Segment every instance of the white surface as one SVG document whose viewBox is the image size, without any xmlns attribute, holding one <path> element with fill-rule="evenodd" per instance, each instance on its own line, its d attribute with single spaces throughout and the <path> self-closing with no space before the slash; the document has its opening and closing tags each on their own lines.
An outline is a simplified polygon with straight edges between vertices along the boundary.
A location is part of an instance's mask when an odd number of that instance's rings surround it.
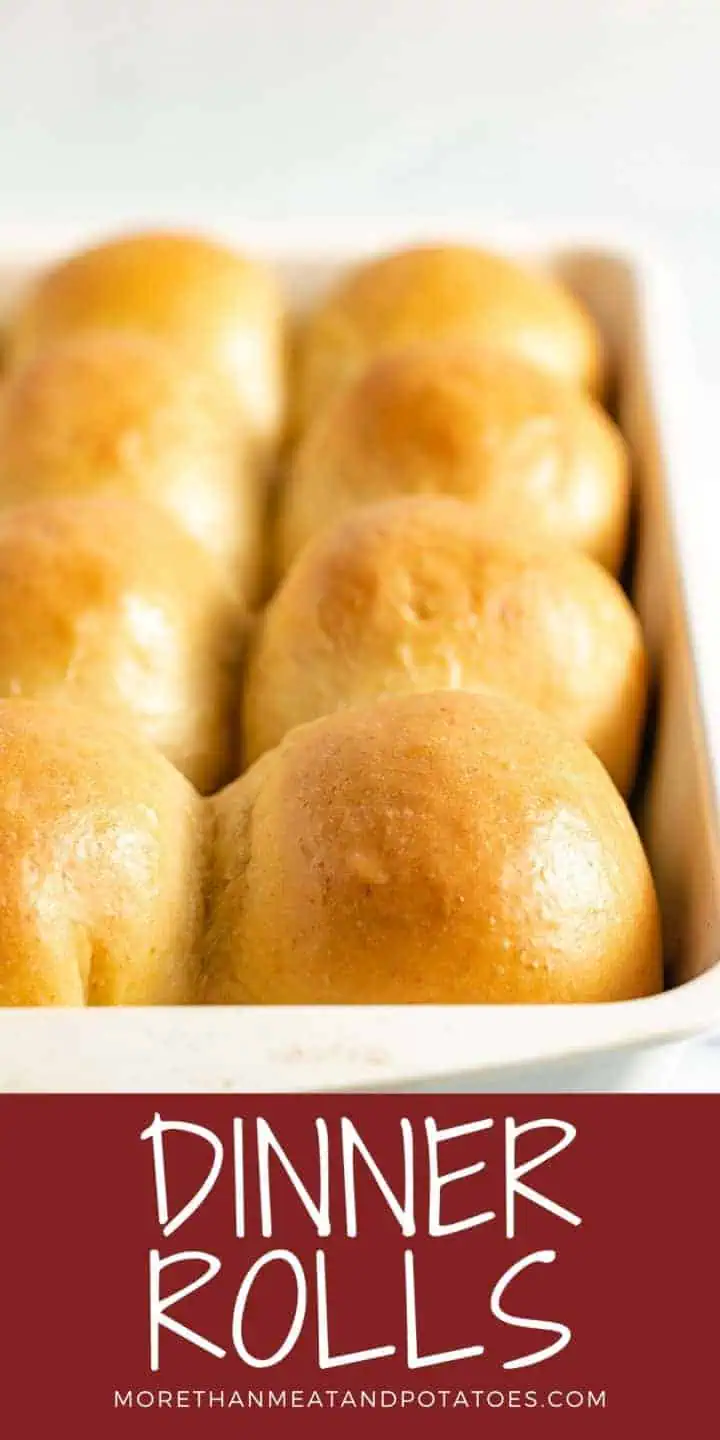
<svg viewBox="0 0 720 1440">
<path fill-rule="evenodd" d="M 685 293 L 697 380 L 697 449 L 683 476 L 678 506 L 694 612 L 708 617 L 696 636 L 711 711 L 720 718 L 720 567 L 716 561 L 717 457 L 712 425 L 720 399 L 720 84 L 720 4 L 713 0 L 422 0 L 202 0 L 22 0 L 0 4 L 0 211 L 11 222 L 88 213 L 106 225 L 232 212 L 293 218 L 320 215 L 464 213 L 492 222 L 512 216 L 547 221 L 571 213 L 592 228 L 596 217 L 640 226 L 665 252 Z"/>
</svg>

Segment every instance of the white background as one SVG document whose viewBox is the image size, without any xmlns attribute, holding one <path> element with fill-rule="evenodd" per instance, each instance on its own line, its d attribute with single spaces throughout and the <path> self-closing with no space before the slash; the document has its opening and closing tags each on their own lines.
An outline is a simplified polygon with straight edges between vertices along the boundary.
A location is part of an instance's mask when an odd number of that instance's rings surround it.
<svg viewBox="0 0 720 1440">
<path fill-rule="evenodd" d="M 694 354 L 692 382 L 700 445 L 679 496 L 695 613 L 705 619 L 697 643 L 720 718 L 720 577 L 713 526 L 720 477 L 713 421 L 720 402 L 720 0 L 395 0 L 0 0 L 0 224 L 84 217 L 112 225 L 229 214 L 263 218 L 377 214 L 475 214 L 482 220 L 610 221 L 642 231 L 671 262 L 684 295 Z"/>
</svg>

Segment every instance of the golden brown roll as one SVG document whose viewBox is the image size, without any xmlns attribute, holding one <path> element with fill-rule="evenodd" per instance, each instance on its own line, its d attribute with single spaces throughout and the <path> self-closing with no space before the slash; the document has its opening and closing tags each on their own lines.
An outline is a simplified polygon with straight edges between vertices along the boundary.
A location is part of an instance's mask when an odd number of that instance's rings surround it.
<svg viewBox="0 0 720 1440">
<path fill-rule="evenodd" d="M 309 318 L 300 341 L 297 372 L 296 425 L 302 430 L 336 392 L 381 356 L 414 342 L 455 340 L 469 341 L 524 358 L 555 376 L 599 393 L 603 382 L 603 355 L 598 329 L 577 300 L 549 275 L 532 271 L 502 257 L 469 246 L 451 244 L 411 248 L 370 261 L 343 278 Z"/>
<path fill-rule="evenodd" d="M 199 363 L 213 368 L 229 377 L 251 434 L 265 447 L 276 439 L 283 417 L 285 368 L 283 307 L 275 278 L 266 266 L 217 243 L 195 235 L 151 231 L 110 240 L 68 258 L 40 276 L 16 312 L 10 335 L 10 359 L 17 364 L 52 341 L 92 329 L 150 332 Z"/>
<path fill-rule="evenodd" d="M 615 1001 L 650 994 L 661 987 L 661 952 L 657 905 L 647 861 L 627 809 L 607 773 L 589 749 L 535 710 L 500 695 L 448 692 L 401 696 L 328 716 L 295 729 L 241 778 L 210 801 L 215 823 L 214 863 L 204 961 L 205 999 L 222 1003 L 523 1003 Z"/>
<path fill-rule="evenodd" d="M 232 706 L 235 691 L 244 617 L 217 568 L 201 548 L 161 511 L 136 501 L 110 496 L 47 501 L 0 512 L 0 694 L 83 705 L 123 720 L 162 751 L 201 790 L 211 790 L 231 778 Z"/>
<path fill-rule="evenodd" d="M 34 701 L 4 700 L 0 702 L 0 1005 L 170 1004 L 191 1001 L 196 989 L 196 961 L 203 916 L 205 821 L 203 803 L 189 784 L 154 748 L 132 737 L 121 727 L 69 706 L 48 706 Z"/>
<path fill-rule="evenodd" d="M 598 405 L 587 396 L 515 358 L 490 354 L 471 345 L 413 346 L 375 364 L 332 402 L 309 430 L 296 453 L 279 511 L 277 569 L 282 573 L 314 532 L 358 506 L 406 494 L 440 493 L 474 504 L 487 526 L 502 534 L 565 543 L 588 553 L 612 570 L 619 569 L 626 545 L 629 499 L 629 466 L 621 434 Z"/>
<path fill-rule="evenodd" d="M 318 537 L 302 551 L 266 610 L 253 644 L 247 673 L 243 722 L 245 755 L 250 761 L 279 742 L 291 727 L 343 707 L 359 705 L 383 693 L 493 687 L 542 708 L 591 745 L 626 794 L 634 778 L 646 702 L 647 664 L 640 624 L 618 583 L 589 557 L 563 547 L 540 547 L 498 540 L 485 531 L 481 514 L 465 504 L 435 496 L 419 496 L 361 508 Z"/>
<path fill-rule="evenodd" d="M 258 582 L 261 504 L 256 479 L 250 474 L 233 392 L 206 371 L 147 335 L 96 333 L 49 346 L 15 372 L 0 392 L 0 507 L 42 498 L 103 493 L 141 498 L 167 510 L 231 575 L 241 594 L 251 597 Z"/>
</svg>

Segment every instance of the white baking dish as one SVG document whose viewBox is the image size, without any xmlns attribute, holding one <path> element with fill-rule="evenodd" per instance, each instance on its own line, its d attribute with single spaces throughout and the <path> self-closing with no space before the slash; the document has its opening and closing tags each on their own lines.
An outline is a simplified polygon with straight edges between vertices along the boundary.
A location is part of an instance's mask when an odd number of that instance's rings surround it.
<svg viewBox="0 0 720 1440">
<path fill-rule="evenodd" d="M 659 681 L 660 698 L 650 782 L 638 816 L 659 887 L 674 985 L 659 997 L 626 1003 L 575 1007 L 220 1008 L 0 1011 L 0 1088 L 12 1091 L 285 1091 L 319 1089 L 603 1089 L 664 1088 L 682 1040 L 720 1023 L 720 856 L 712 763 L 719 753 L 718 736 L 704 727 L 690 639 L 697 616 L 689 616 L 682 580 L 682 549 L 672 515 L 678 501 L 692 503 L 692 425 L 680 410 L 690 368 L 670 291 L 661 272 L 636 250 L 594 237 L 590 245 L 574 239 L 490 233 L 480 225 L 364 224 L 360 226 L 316 226 L 313 233 L 290 234 L 282 227 L 212 226 L 224 238 L 264 253 L 281 268 L 291 303 L 301 306 L 344 266 L 364 254 L 420 238 L 461 237 L 548 262 L 560 271 L 597 315 L 616 363 L 618 416 L 633 451 L 639 519 L 633 595 L 644 624 Z M 5 304 L 38 264 L 91 238 L 92 227 L 43 236 L 0 233 L 0 304 Z"/>
</svg>

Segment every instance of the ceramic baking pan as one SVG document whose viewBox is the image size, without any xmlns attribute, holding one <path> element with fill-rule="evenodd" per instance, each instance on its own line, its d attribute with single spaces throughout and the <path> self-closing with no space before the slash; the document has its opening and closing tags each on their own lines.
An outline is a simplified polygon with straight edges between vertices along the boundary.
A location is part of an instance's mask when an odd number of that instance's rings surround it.
<svg viewBox="0 0 720 1440">
<path fill-rule="evenodd" d="M 332 281 L 343 267 L 368 253 L 421 238 L 466 238 L 549 264 L 583 297 L 603 329 L 613 361 L 614 408 L 632 451 L 635 492 L 635 537 L 628 583 L 650 644 L 657 696 L 636 815 L 658 884 L 665 932 L 668 989 L 657 997 L 613 1005 L 528 1007 L 234 1008 L 0 1011 L 0 1088 L 15 1091 L 286 1091 L 316 1089 L 585 1089 L 662 1088 L 682 1040 L 720 1022 L 720 852 L 713 775 L 714 733 L 704 720 L 693 646 L 694 629 L 706 622 L 688 609 L 674 510 L 692 498 L 691 427 L 683 403 L 692 379 L 668 279 L 641 251 L 607 239 L 495 234 L 478 225 L 365 223 L 361 226 L 318 225 L 294 234 L 286 227 L 204 226 L 230 241 L 265 254 L 281 271 L 291 306 L 301 308 Z M 0 306 L 7 305 L 39 264 L 88 240 L 91 229 L 75 227 L 61 235 L 0 234 Z"/>
</svg>

